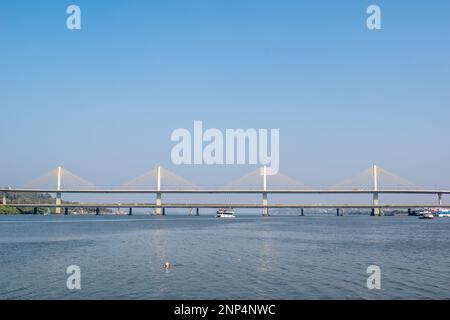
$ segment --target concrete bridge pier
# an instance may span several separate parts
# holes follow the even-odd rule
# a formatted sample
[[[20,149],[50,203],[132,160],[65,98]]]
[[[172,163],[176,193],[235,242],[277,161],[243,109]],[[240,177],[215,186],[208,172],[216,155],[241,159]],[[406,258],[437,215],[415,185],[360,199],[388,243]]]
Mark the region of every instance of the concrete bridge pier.
[[[62,203],[61,197],[61,193],[59,191],[56,195],[56,205],[61,205]],[[56,207],[55,209],[55,213],[57,214],[61,214],[61,207]]]
[[[378,193],[374,193],[373,198],[373,204],[374,206],[378,206],[379,204],[379,200]],[[374,207],[373,210],[373,216],[380,216],[381,214],[381,209],[377,207]]]
[[[341,216],[340,209],[341,208],[337,208],[336,211],[338,217]]]
[[[199,208],[196,208],[196,216],[199,216]]]
[[[95,215],[100,215],[100,208],[96,208],[96,212]]]
[[[64,208],[64,215],[68,215],[68,208],[66,208],[68,207]]]
[[[162,210],[162,216],[165,216],[166,214],[166,208],[163,207]]]
[[[263,205],[266,206],[268,205],[267,194],[268,193],[263,193]],[[269,209],[266,207],[262,209],[262,215],[265,216],[269,216]]]
[[[442,193],[438,193],[438,205],[441,206],[443,205],[442,197]]]
[[[263,190],[266,191],[267,191],[267,168],[265,165],[262,170],[263,178]],[[268,201],[267,194],[265,191],[262,195],[262,202],[263,206],[265,206],[269,205],[268,204]],[[264,207],[262,210],[262,215],[265,216],[269,216],[269,209],[266,207]]]
[[[6,192],[3,192],[2,197],[2,205],[6,205],[6,201],[7,203],[6,198]]]
[[[62,168],[60,165],[57,169],[57,190],[60,191],[61,189]],[[56,195],[56,205],[61,205],[62,202],[61,197],[61,192],[57,192]],[[55,214],[61,214],[61,207],[56,207],[55,210]]]
[[[304,208],[301,208],[301,214],[300,214],[303,218],[304,214]]]
[[[379,195],[377,191],[378,191],[378,172],[377,167],[375,164],[373,167],[373,180],[374,186],[373,201],[374,208],[373,209],[373,216],[380,216],[381,214],[381,209],[377,207],[374,207],[379,205]]]
[[[159,191],[161,190],[161,168],[159,165],[157,168],[157,191]],[[161,193],[159,192],[156,195],[156,205],[160,206],[161,204]],[[159,207],[157,208],[155,208],[155,215],[161,215],[161,208]]]
[[[156,204],[156,205],[160,206],[162,202],[161,201],[161,193],[157,193]],[[162,208],[161,207],[157,207],[156,209],[155,207],[155,215],[161,215],[162,211]]]
[[[133,215],[133,208],[129,208],[129,213],[128,214],[129,216]]]
[[[36,216],[38,213],[38,209],[39,208],[35,207],[33,212]]]

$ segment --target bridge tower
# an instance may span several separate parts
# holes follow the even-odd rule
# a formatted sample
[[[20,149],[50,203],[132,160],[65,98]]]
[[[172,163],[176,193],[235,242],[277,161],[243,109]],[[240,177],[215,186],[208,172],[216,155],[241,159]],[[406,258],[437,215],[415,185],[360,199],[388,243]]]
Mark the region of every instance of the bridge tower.
[[[61,189],[62,168],[60,165],[57,169],[57,191],[60,191]],[[56,195],[56,205],[61,205],[62,201],[61,200],[61,192],[57,192]],[[57,214],[61,214],[61,207],[56,207],[55,209],[55,213]]]
[[[161,192],[158,192],[161,191],[161,166],[158,166],[157,169],[157,188],[156,201],[156,205],[161,205]],[[156,208],[155,210],[155,214],[157,215],[161,215],[161,208]]]
[[[379,195],[377,191],[378,191],[378,169],[376,165],[373,165],[373,179],[374,187],[373,200],[373,204],[374,206],[378,206],[379,204]],[[381,211],[380,208],[374,208],[373,211],[374,216],[379,216],[381,215]]]
[[[267,191],[267,168],[265,165],[262,169],[263,177],[263,190],[266,191]],[[267,206],[268,202],[267,197],[267,193],[265,192],[263,192],[262,199],[262,204],[265,206]],[[266,207],[262,209],[262,215],[265,216],[269,216],[269,211],[267,207]]]
[[[442,197],[442,193],[438,193],[438,205],[441,206],[443,205]]]

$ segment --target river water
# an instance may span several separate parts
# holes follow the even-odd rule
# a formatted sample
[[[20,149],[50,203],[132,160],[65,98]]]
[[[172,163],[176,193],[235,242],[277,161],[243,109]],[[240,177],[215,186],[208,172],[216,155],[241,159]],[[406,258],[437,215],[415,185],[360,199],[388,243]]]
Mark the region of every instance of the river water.
[[[323,216],[275,216],[264,218],[256,214],[232,219],[218,219],[211,216],[171,216],[161,217],[137,216],[0,216],[0,299],[437,299],[450,299],[450,219],[419,220],[415,217]],[[66,268],[72,265],[79,266],[81,271],[81,290],[69,290],[66,286],[67,277]],[[381,270],[381,290],[369,290],[366,286],[368,265],[378,265]],[[163,266],[168,261],[174,266],[166,271]]]

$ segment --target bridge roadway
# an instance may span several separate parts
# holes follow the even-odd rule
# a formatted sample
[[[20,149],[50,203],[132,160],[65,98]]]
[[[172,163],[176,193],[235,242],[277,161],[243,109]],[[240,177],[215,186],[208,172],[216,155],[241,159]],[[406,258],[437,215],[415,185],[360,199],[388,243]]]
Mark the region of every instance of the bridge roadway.
[[[270,204],[266,205],[258,204],[244,204],[228,203],[224,204],[188,203],[167,203],[159,205],[152,203],[81,203],[59,204],[32,203],[27,204],[23,203],[8,203],[7,205],[11,207],[21,208],[25,207],[30,208],[189,208],[207,208],[214,209],[231,207],[233,208],[256,209],[263,209],[265,208],[272,209],[276,208],[281,209],[295,208],[302,209],[314,208],[331,209],[372,209],[376,208],[383,209],[389,208],[398,209],[427,208],[431,207],[436,208],[444,208],[449,206],[447,205],[425,204],[382,204],[378,205],[354,204]]]
[[[132,190],[128,189],[47,189],[31,189],[9,188],[0,188],[0,192],[9,193],[37,193],[86,194],[450,194],[450,190],[433,190],[429,189],[405,190],[390,190],[386,189],[377,190],[355,189],[300,189],[292,190],[286,189],[258,190],[246,189],[248,190],[218,189],[201,189],[181,190],[169,189],[165,190],[149,189],[136,189]]]

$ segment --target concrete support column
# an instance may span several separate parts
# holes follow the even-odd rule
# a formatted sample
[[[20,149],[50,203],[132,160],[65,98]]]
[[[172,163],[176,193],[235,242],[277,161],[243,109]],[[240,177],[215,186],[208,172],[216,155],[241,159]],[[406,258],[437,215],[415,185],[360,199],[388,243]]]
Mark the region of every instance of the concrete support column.
[[[99,215],[100,215],[100,208],[96,208],[96,213],[94,214]]]
[[[161,168],[159,165],[157,168],[157,191],[160,191],[161,189]],[[160,206],[161,204],[161,193],[159,192],[157,192],[156,197],[156,205]],[[161,208],[155,208],[155,214],[157,215],[161,215]]]
[[[129,208],[129,212],[128,214],[130,217],[133,213],[133,208]]]
[[[379,195],[377,191],[378,191],[378,172],[377,167],[375,164],[373,167],[374,188],[373,199],[373,204],[374,206],[378,206],[379,204]],[[380,208],[374,207],[373,210],[373,215],[376,216],[380,216],[381,214],[381,212]]]
[[[199,216],[199,208],[196,208],[196,216]]]
[[[61,193],[57,193],[56,198],[56,205],[61,205],[62,203],[61,197]],[[55,213],[57,214],[61,214],[61,207],[56,207],[55,209]]]
[[[55,213],[57,214],[61,214],[61,207],[58,207],[59,204],[60,206],[62,202],[61,197],[61,192],[57,192],[56,197],[56,203],[57,207],[55,209]],[[57,169],[57,190],[60,191],[61,189],[62,168],[60,165]]]
[[[378,193],[374,193],[373,196],[373,204],[374,206],[378,206],[379,204],[379,198]],[[381,215],[381,211],[380,208],[376,207],[374,207],[373,210],[373,215],[375,216],[379,216]]]
[[[442,197],[442,193],[438,193],[438,205],[441,206],[443,205]]]
[[[64,215],[68,215],[68,208],[64,208]]]
[[[38,213],[38,208],[35,207],[34,210],[34,214],[37,215]]]
[[[157,193],[156,204],[156,205],[161,206],[161,193]],[[157,215],[161,215],[162,210],[161,207],[157,207],[156,209],[155,207],[155,214]]]
[[[162,210],[162,216],[163,216],[167,215],[165,214],[166,210],[164,209],[167,209],[163,207]]]
[[[301,216],[304,216],[304,208],[301,208]]]
[[[265,165],[263,168],[263,190],[266,191],[267,191],[267,168]],[[262,196],[262,202],[263,206],[267,206],[268,204],[267,193],[264,192]],[[269,211],[267,207],[266,207],[262,209],[262,215],[265,216],[269,216]]]
[[[340,208],[337,208],[336,210],[337,216],[341,216],[340,212]]]
[[[2,205],[6,205],[7,201],[6,200],[6,192],[3,192],[2,197]]]
[[[269,205],[268,204],[267,193],[263,193],[263,205],[265,206]],[[269,216],[269,210],[266,206],[265,208],[263,208],[262,213],[263,216]]]

